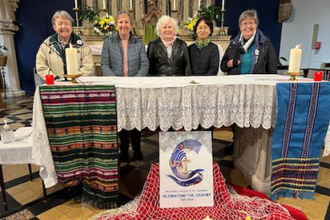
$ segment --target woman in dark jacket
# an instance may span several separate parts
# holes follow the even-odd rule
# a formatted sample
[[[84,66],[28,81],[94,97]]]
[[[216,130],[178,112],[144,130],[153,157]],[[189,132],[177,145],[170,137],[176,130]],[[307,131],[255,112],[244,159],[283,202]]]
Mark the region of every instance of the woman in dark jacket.
[[[245,10],[240,16],[239,21],[240,33],[232,40],[223,57],[221,63],[221,70],[224,72],[228,72],[228,75],[242,74],[259,73],[277,73],[277,58],[276,53],[272,44],[270,40],[257,28],[259,22],[256,10]]]
[[[211,42],[211,36],[213,32],[213,25],[212,20],[208,18],[203,17],[199,18],[194,27],[194,32],[197,36],[194,44],[190,45],[188,48],[189,58],[191,66],[192,75],[199,76],[206,76],[217,75],[219,68],[219,50],[217,45]]]
[[[156,27],[156,32],[158,36],[160,36],[157,40],[150,42],[148,46],[147,53],[149,60],[149,76],[186,76],[191,75],[190,64],[189,62],[187,46],[185,42],[175,37],[178,31],[177,24],[175,20],[169,16],[163,15],[158,21]]]

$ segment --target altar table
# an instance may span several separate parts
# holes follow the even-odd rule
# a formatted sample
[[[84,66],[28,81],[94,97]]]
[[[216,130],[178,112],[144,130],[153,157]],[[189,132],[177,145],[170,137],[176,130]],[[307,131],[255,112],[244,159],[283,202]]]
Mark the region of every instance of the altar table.
[[[32,180],[32,173],[31,168],[32,156],[31,158],[32,152],[32,135],[31,135],[26,138],[8,143],[5,144],[0,141],[0,183],[3,200],[3,204],[5,208],[5,210],[8,210],[8,207],[6,195],[4,181],[3,176],[2,165],[7,164],[28,164],[29,168],[31,182]],[[25,128],[28,129],[30,128]]]
[[[241,128],[260,129],[266,133],[275,126],[277,106],[276,83],[289,83],[288,76],[265,74],[260,75],[213,76],[203,77],[83,77],[78,79],[80,85],[115,85],[116,89],[118,125],[118,131],[123,129],[130,130],[136,128],[140,130],[146,128],[153,130],[159,129],[166,132],[172,126],[175,130],[183,128],[188,131],[195,129],[200,125],[206,128],[228,126],[235,124]],[[46,188],[58,183],[48,140],[38,87],[35,92],[33,114],[34,140],[32,155],[34,162],[42,167],[40,175],[44,180]],[[325,152],[330,152],[330,138],[327,134]],[[298,83],[311,82],[311,79],[299,78]],[[261,181],[265,180],[265,169],[257,174],[262,176]],[[271,156],[266,152],[264,161]],[[55,85],[63,85],[63,82],[56,82]],[[239,143],[234,147],[240,149]],[[259,164],[257,170],[261,169]]]

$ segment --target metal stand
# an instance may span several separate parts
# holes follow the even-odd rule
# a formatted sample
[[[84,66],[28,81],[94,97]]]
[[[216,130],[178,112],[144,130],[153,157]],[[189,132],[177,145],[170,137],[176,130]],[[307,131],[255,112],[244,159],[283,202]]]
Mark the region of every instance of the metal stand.
[[[6,77],[5,66],[1,66],[1,72],[2,82],[1,82],[3,86],[2,90],[3,88],[3,90],[5,101],[6,99],[6,89],[7,91],[5,77]]]
[[[79,9],[77,8],[73,8],[73,10],[75,13],[76,20],[75,18],[76,22],[76,27],[79,28],[79,14],[78,16]]]
[[[227,34],[224,27],[224,15],[226,10],[225,9],[221,9],[221,22],[220,33],[218,34],[222,35],[226,35]]]

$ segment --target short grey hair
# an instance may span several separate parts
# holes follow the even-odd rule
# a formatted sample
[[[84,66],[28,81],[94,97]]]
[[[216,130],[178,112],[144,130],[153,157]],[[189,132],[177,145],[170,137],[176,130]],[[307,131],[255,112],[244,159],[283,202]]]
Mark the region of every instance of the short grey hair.
[[[164,24],[170,22],[168,21],[172,22],[173,26],[174,26],[175,34],[177,34],[179,30],[178,29],[177,21],[169,16],[165,15],[163,15],[158,21],[156,25],[156,27],[155,31],[158,36],[160,36],[160,30],[161,28]]]
[[[55,21],[57,18],[61,18],[60,17],[71,21],[72,26],[74,26],[74,20],[69,13],[63,10],[58,10],[60,11],[56,11],[53,16],[52,19],[52,23],[54,27],[55,23]]]
[[[257,11],[253,9],[251,11],[250,9],[245,11],[240,15],[239,19],[239,23],[238,23],[240,27],[242,21],[246,19],[250,19],[254,20],[257,26],[258,26],[259,22],[258,15],[257,16]]]
[[[120,15],[127,15],[128,16],[130,21],[130,25],[133,26],[133,18],[131,14],[132,13],[130,13],[127,11],[119,11],[115,17],[115,24],[117,25],[118,20]]]

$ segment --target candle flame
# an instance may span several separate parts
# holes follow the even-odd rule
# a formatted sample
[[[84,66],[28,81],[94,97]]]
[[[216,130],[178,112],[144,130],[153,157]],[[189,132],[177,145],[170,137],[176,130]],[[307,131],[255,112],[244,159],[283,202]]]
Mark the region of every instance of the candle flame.
[[[70,48],[73,48],[71,42],[70,44]]]
[[[297,44],[295,48],[297,49],[301,48],[301,44],[299,44],[301,43]]]

